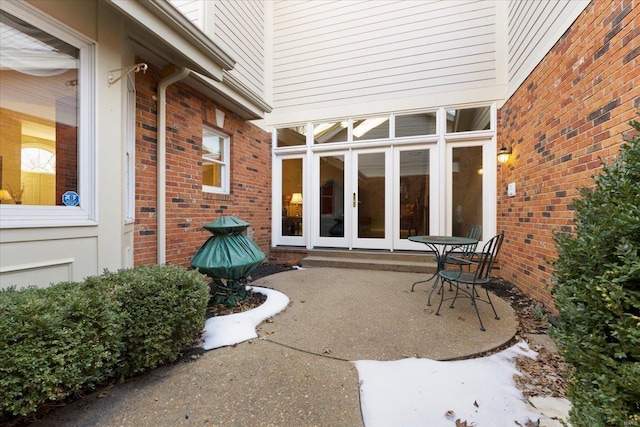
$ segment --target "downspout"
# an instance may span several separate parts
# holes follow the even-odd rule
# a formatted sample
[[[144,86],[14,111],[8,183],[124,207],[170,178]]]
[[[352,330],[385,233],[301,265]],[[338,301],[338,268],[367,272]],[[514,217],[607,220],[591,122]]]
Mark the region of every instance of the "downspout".
[[[166,263],[166,90],[168,86],[185,78],[189,75],[190,70],[182,66],[172,74],[164,78],[158,83],[157,94],[157,196],[157,206],[156,210],[157,232],[157,264],[162,265]]]

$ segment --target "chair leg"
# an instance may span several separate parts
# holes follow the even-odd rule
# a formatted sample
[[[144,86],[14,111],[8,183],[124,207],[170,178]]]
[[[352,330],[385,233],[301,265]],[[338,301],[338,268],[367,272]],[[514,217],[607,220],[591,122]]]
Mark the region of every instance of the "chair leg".
[[[440,290],[439,290],[441,298],[438,308],[435,314],[438,315],[440,315],[440,309],[443,303],[444,299],[444,281],[441,277],[440,280]]]
[[[450,308],[454,308],[454,305],[459,293],[459,288],[460,284],[456,282],[455,287],[455,294],[452,300],[452,302],[450,306]],[[450,284],[451,287],[451,282],[449,282]]]
[[[490,298],[490,296],[488,291],[485,287],[486,296],[487,294],[487,299],[494,313],[496,321],[500,319],[494,307]]]
[[[475,298],[475,285],[473,285],[472,288],[471,297],[472,303],[475,309],[480,325],[480,330],[482,331],[486,331],[486,330],[481,319],[481,318]]]

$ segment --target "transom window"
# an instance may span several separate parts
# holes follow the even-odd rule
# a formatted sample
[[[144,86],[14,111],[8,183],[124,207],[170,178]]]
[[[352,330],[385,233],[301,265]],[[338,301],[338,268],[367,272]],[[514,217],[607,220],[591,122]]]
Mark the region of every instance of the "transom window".
[[[204,125],[203,129],[202,162],[202,179],[203,191],[208,192],[228,194],[229,192],[229,160],[230,140],[229,136]]]

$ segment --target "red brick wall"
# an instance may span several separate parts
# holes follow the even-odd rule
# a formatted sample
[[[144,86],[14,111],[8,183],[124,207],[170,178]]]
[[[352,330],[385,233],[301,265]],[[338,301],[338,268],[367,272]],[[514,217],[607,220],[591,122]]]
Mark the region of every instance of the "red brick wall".
[[[630,131],[629,121],[637,117],[640,106],[640,0],[611,1],[594,0],[586,9],[516,92],[498,112],[498,146],[513,147],[513,157],[498,169],[498,229],[507,231],[501,259],[502,276],[548,307],[554,307],[548,290],[552,283],[552,268],[549,262],[556,256],[553,231],[572,231],[573,203],[578,187],[593,185],[592,177],[601,168],[600,158],[610,160],[617,152],[625,134]],[[515,197],[507,197],[506,188],[509,182],[516,182],[517,193]]]
[[[270,246],[271,220],[271,135],[216,104],[213,100],[194,90],[180,81],[167,87],[167,140],[166,159],[167,163],[166,182],[167,207],[166,228],[166,263],[188,266],[195,253],[211,234],[202,228],[204,224],[225,215],[233,215],[250,223],[250,227],[254,229],[254,240],[268,256]],[[159,69],[150,66],[146,74],[136,73],[137,106],[136,129],[136,190],[135,265],[156,263],[157,240],[156,210],[157,154],[156,109],[157,84],[161,78]],[[201,186],[202,127],[204,123],[231,136],[230,195],[203,193]],[[215,107],[225,112],[224,128],[215,127]]]

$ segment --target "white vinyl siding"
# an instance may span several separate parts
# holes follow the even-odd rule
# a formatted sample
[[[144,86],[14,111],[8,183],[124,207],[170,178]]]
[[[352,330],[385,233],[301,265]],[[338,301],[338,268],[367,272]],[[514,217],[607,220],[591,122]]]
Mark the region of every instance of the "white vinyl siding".
[[[264,99],[265,93],[265,3],[260,1],[215,1],[215,42],[233,57],[237,62],[236,66],[229,73],[245,85],[252,91]]]
[[[205,3],[201,0],[169,0],[172,5],[179,10],[186,17],[197,26],[202,30],[204,30],[204,21]]]
[[[358,1],[334,2],[317,0],[304,2],[279,1],[274,4],[274,107],[284,109],[308,106],[319,108],[345,103],[426,95],[456,90],[481,88],[497,85],[496,65],[495,4],[489,1],[423,2]]]
[[[590,2],[586,0],[531,1],[530,1],[510,0],[508,8],[508,78],[509,82],[507,98],[513,94],[526,78],[571,25]]]
[[[173,5],[195,24],[219,46],[236,61],[236,65],[228,73],[261,98],[265,100],[265,47],[266,43],[265,12],[265,2],[261,1],[170,0]]]

